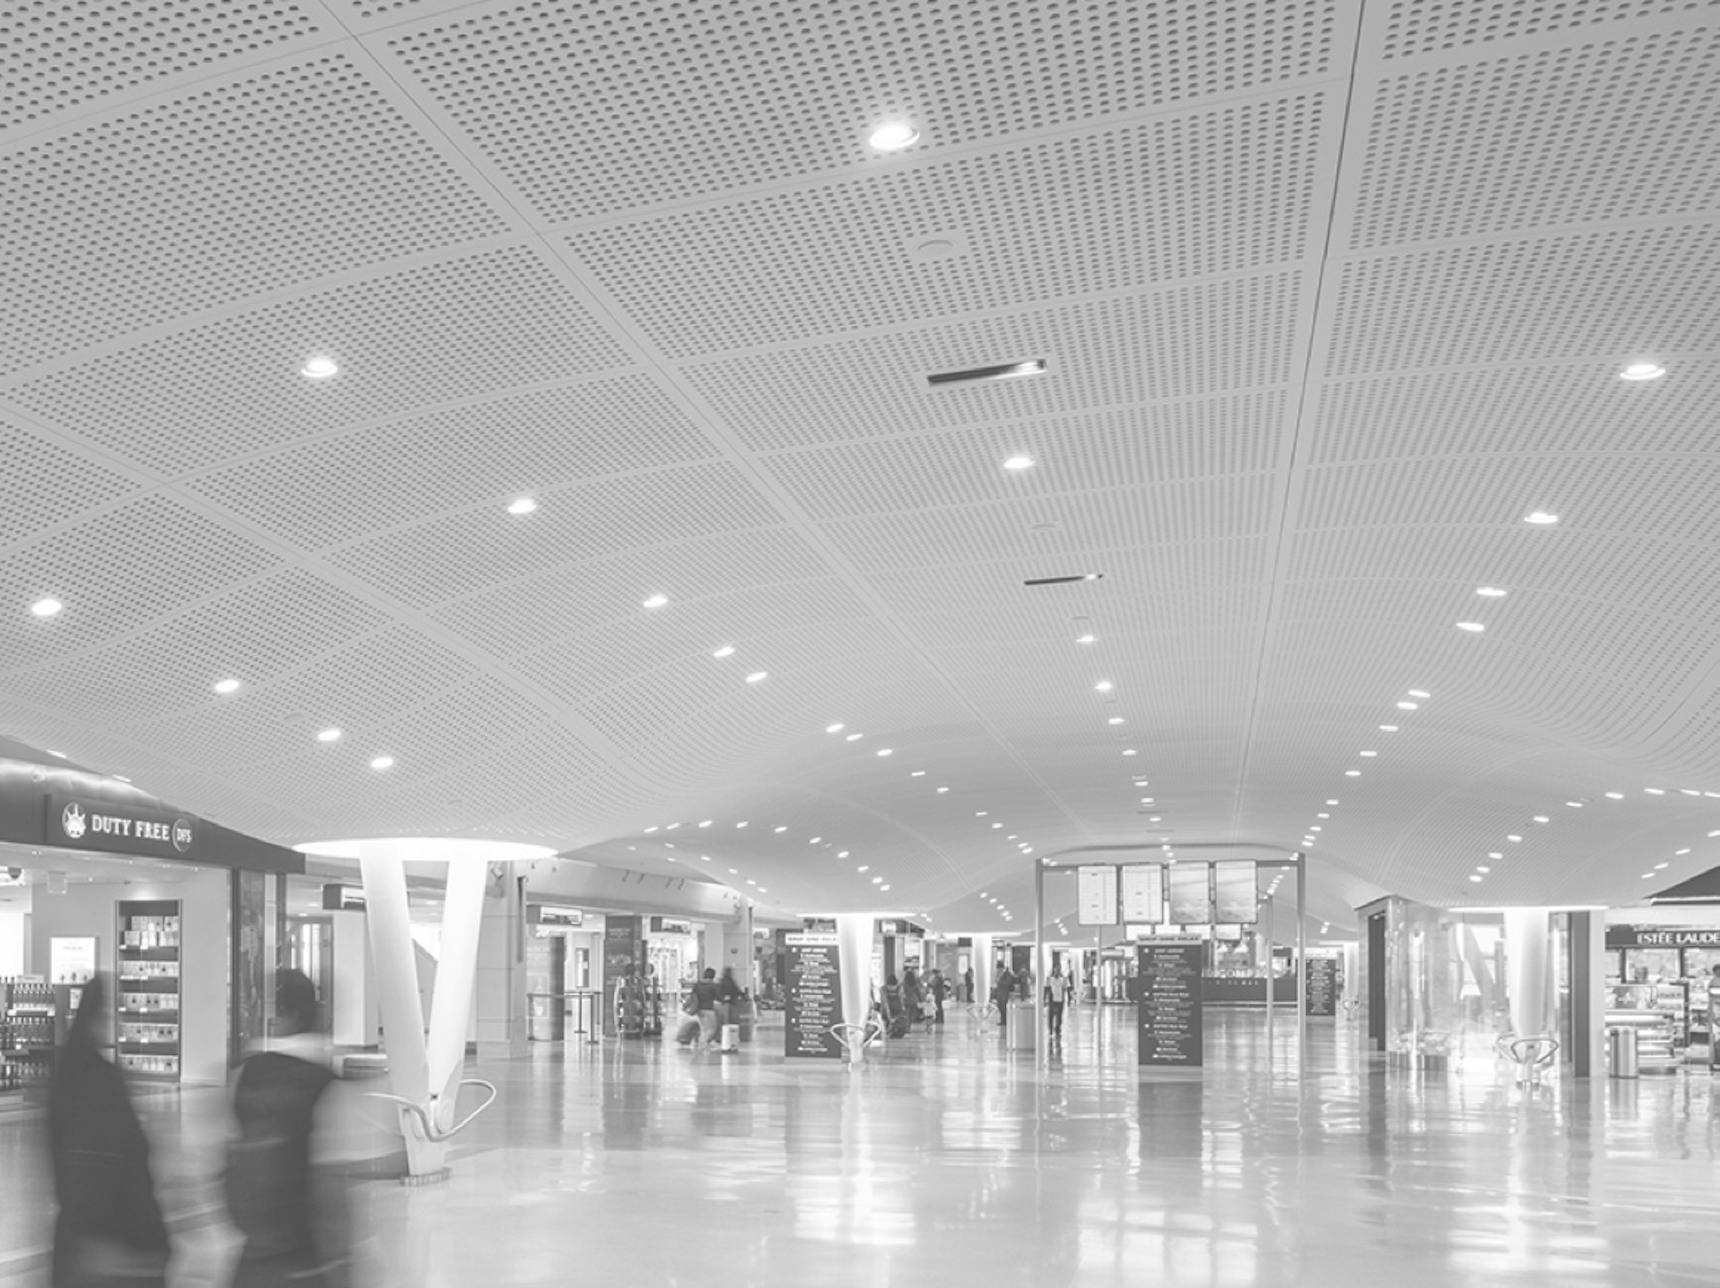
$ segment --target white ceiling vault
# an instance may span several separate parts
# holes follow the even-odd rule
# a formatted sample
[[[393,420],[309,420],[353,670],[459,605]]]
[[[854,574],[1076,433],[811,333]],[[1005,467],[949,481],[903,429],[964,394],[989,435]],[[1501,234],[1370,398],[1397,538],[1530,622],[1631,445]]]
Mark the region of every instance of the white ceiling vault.
[[[891,907],[967,930],[1027,928],[1032,898],[1025,854],[1169,842],[1190,856],[1309,849],[1316,916],[1387,890],[1441,903],[1627,900],[1720,861],[1720,3],[1691,0],[997,0],[527,0],[523,2],[44,0],[0,15],[5,74],[0,152],[0,730],[271,840],[436,832],[538,841],[643,868],[690,867],[783,911]],[[929,374],[1036,359],[1044,374],[933,389]],[[881,120],[911,121],[918,142],[889,154],[867,144]],[[1029,589],[1023,580],[1092,572],[1103,578]]]

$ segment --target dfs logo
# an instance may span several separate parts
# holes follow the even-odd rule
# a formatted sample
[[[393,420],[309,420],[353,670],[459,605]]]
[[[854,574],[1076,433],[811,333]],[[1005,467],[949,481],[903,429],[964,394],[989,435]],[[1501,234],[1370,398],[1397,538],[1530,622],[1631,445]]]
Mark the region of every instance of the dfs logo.
[[[73,803],[66,806],[62,814],[62,830],[69,839],[76,840],[82,838],[87,830],[87,819],[79,804]]]

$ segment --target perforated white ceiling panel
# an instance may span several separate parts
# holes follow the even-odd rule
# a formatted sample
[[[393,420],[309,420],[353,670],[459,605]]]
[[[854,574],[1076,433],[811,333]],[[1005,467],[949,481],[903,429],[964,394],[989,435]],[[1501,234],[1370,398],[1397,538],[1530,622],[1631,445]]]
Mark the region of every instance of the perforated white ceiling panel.
[[[984,889],[1029,921],[1029,855],[1146,845],[1310,850],[1317,913],[1389,890],[1428,900],[1628,899],[1720,860],[1720,396],[1720,4],[1689,0],[1260,2],[773,0],[754,5],[466,0],[42,2],[0,15],[0,613],[0,729],[275,841],[428,830],[533,841],[729,884],[778,911],[890,906],[970,929],[1004,928]],[[1042,372],[934,384],[929,377],[1039,361]],[[896,152],[868,142],[890,120],[916,133]]]

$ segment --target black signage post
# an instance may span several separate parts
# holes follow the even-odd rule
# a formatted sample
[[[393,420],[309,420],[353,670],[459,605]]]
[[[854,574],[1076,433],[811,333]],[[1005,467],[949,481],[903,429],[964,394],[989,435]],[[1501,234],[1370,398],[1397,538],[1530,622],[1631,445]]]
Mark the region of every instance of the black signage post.
[[[1325,957],[1311,957],[1305,961],[1305,1014],[1310,1017],[1335,1017],[1337,998],[1337,959]]]
[[[837,936],[806,932],[785,935],[787,994],[785,1012],[785,1057],[843,1058],[843,1044],[829,1031],[842,1021],[840,969]]]
[[[1202,975],[1205,946],[1199,941],[1162,940],[1141,942],[1137,947],[1139,992],[1137,1002],[1139,1066],[1198,1067],[1203,1063]]]

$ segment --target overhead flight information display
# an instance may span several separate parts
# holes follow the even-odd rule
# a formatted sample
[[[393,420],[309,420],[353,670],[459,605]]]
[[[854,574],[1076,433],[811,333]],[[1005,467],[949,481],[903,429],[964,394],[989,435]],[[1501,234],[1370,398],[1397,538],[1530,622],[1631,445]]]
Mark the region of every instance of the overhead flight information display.
[[[1125,866],[1121,870],[1121,892],[1122,918],[1125,923],[1155,925],[1163,923],[1165,909],[1163,868],[1157,864],[1138,864]]]
[[[1105,926],[1118,924],[1118,868],[1113,865],[1086,865],[1077,868],[1078,924],[1085,926]]]

